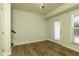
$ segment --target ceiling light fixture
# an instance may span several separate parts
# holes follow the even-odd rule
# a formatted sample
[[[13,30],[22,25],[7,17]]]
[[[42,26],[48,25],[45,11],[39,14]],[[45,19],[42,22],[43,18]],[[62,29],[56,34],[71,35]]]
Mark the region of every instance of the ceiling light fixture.
[[[44,3],[41,3],[40,8],[40,9],[44,9],[45,7]]]

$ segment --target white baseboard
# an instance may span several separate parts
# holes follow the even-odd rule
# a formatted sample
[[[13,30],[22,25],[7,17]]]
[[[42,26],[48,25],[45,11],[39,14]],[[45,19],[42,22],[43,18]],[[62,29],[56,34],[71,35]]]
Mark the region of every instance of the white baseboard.
[[[14,43],[14,46],[25,44],[33,43],[36,42],[48,40],[49,39],[42,39],[33,41],[24,42]]]
[[[68,48],[77,52],[79,52],[79,50],[78,50],[67,45],[58,43],[52,40],[48,40],[54,42],[58,44]]]

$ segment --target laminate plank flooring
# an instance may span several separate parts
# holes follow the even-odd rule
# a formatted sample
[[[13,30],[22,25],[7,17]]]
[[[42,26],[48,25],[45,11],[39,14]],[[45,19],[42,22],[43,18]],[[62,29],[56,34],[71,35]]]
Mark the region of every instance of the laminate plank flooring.
[[[15,46],[12,48],[12,56],[79,56],[79,52],[74,51],[68,48],[62,46],[58,44],[47,40],[48,41],[44,41],[33,43],[27,44]]]

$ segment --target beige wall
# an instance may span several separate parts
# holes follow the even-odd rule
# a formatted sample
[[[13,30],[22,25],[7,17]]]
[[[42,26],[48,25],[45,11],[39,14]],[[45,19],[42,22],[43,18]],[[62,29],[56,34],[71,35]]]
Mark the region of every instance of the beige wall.
[[[48,32],[49,40],[53,41],[54,42],[58,43],[64,46],[79,52],[79,45],[77,44],[72,43],[72,38],[73,40],[72,36],[73,37],[72,33],[73,34],[72,30],[73,32],[71,24],[71,15],[77,13],[79,13],[79,9],[77,10],[75,10],[61,15],[55,17],[48,20]],[[59,41],[55,41],[53,36],[54,34],[54,24],[53,26],[54,21],[56,18],[60,18],[59,19],[61,22],[61,33],[62,31],[61,35],[61,39]]]
[[[12,29],[16,31],[16,34],[13,35],[13,37],[15,45],[22,44],[30,43],[38,41],[46,40],[47,38],[47,22],[43,16],[41,15],[29,12],[27,12],[19,10],[13,9],[12,12]]]

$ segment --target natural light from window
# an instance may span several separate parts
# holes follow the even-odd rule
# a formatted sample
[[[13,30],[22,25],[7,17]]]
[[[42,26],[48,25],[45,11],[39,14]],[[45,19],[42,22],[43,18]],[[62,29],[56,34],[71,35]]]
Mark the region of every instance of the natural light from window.
[[[56,40],[60,40],[60,21],[55,21],[54,24],[54,39]]]
[[[72,40],[76,43],[79,43],[79,15],[75,15],[77,16],[74,16],[74,24],[73,22],[74,26],[74,40]]]

